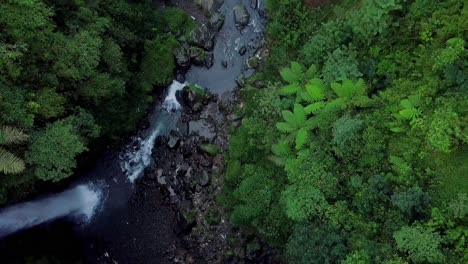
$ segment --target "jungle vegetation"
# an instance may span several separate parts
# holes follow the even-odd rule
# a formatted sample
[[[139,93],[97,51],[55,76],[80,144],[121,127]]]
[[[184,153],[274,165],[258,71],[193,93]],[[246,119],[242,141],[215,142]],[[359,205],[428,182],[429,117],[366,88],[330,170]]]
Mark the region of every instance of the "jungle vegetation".
[[[468,211],[468,54],[466,48],[468,33],[468,5],[464,0],[352,0],[332,1],[268,0],[268,46],[270,53],[265,66],[251,81],[263,81],[268,85],[263,90],[249,86],[241,91],[243,103],[238,112],[244,119],[239,127],[232,128],[224,190],[218,198],[220,203],[231,212],[231,221],[247,230],[253,232],[281,250],[289,263],[331,263],[354,264],[381,263],[392,264],[415,263],[467,263]]]

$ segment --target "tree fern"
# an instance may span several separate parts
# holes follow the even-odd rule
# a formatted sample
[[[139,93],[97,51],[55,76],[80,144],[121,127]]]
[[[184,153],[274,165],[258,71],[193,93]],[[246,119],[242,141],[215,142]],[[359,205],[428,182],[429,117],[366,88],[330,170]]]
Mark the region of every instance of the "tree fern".
[[[5,149],[0,147],[0,172],[7,174],[16,174],[21,172],[25,169],[25,165],[24,161]],[[12,144],[16,144],[24,142],[30,137],[20,129],[14,127],[8,126],[4,126],[0,128],[0,145]]]
[[[0,148],[0,172],[2,172],[6,174],[16,174],[21,172],[25,169],[25,165],[24,161],[8,151],[2,148]]]
[[[0,144],[16,144],[24,142],[30,137],[20,129],[14,127],[8,126],[4,126],[0,128]]]

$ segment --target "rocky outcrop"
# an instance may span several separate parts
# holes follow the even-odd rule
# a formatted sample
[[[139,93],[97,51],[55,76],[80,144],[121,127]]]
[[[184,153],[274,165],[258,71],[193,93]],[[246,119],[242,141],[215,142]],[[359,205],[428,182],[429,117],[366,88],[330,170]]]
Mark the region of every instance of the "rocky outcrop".
[[[220,31],[224,23],[224,19],[225,19],[224,15],[220,14],[221,13],[215,12],[209,19],[208,24],[209,28],[215,31]]]
[[[214,41],[215,35],[212,30],[208,27],[209,26],[205,24],[200,26],[194,30],[190,33],[190,42],[191,44],[202,48],[208,51],[214,50],[213,49],[214,45]]]
[[[190,65],[190,55],[187,49],[188,48],[184,46],[180,46],[182,47],[176,48],[173,52],[173,53],[175,57],[177,65],[182,68],[188,68]]]
[[[223,4],[224,0],[195,0],[195,3],[207,14],[217,10]]]
[[[250,21],[250,15],[247,9],[244,5],[240,4],[240,5],[235,6],[233,12],[234,12],[234,16],[235,22],[237,28],[241,29],[248,25]]]

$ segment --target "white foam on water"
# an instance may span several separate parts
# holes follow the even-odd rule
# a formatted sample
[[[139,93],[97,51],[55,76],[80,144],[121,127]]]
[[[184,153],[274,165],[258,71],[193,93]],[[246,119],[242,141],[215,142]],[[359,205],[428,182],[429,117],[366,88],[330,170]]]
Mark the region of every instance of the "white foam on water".
[[[179,81],[174,80],[168,89],[168,93],[163,103],[163,108],[167,110],[169,112],[173,112],[180,109],[182,107],[181,106],[176,97],[176,92],[182,90],[186,85],[186,84],[178,82]]]
[[[143,172],[145,168],[151,164],[151,156],[155,141],[157,137],[161,131],[161,124],[158,124],[156,128],[152,132],[149,137],[144,140],[139,140],[140,147],[135,151],[129,151],[124,154],[122,158],[124,160],[121,164],[121,168],[126,174],[130,182],[134,182]]]
[[[96,209],[100,203],[102,194],[101,190],[95,188],[91,185],[80,185],[58,194],[28,202],[17,204],[0,211],[0,237],[3,237],[23,229],[31,227],[48,222],[57,218],[68,216],[73,216],[85,223],[90,221],[95,213]]]
[[[151,156],[156,139],[161,133],[166,125],[162,120],[155,120],[158,122],[145,139],[138,138],[128,146],[126,151],[120,155],[121,163],[120,163],[122,171],[125,173],[129,181],[133,182],[142,175],[144,170],[151,164],[152,160],[152,156]],[[168,91],[163,103],[162,108],[169,113],[173,113],[182,108],[176,97],[177,92],[183,89],[187,84],[178,82],[175,79],[168,88]]]

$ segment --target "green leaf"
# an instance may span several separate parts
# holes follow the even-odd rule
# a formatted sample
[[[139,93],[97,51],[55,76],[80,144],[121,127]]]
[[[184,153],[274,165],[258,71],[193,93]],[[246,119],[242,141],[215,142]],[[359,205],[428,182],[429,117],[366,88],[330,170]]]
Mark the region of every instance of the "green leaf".
[[[359,96],[353,99],[355,105],[356,105],[360,107],[364,107],[369,105],[372,101],[370,98],[364,95],[363,96]]]
[[[317,79],[319,81],[317,82],[310,83],[306,85],[306,89],[309,96],[315,101],[319,101],[325,99],[325,93],[323,89],[323,85],[321,84],[321,80]]]
[[[286,163],[286,159],[280,157],[274,156],[270,155],[272,156],[268,156],[268,160],[272,161],[276,166],[283,167]]]
[[[402,127],[394,127],[390,128],[391,131],[396,133],[400,133],[406,131],[406,129]]]
[[[287,110],[283,110],[282,113],[283,118],[287,123],[293,127],[297,127],[299,122],[298,121],[295,116],[292,112]]]
[[[413,106],[410,100],[406,99],[402,100],[401,99],[400,103],[402,107],[408,109],[408,108],[412,108]]]
[[[311,65],[308,69],[305,74],[307,78],[312,79],[310,78],[315,78],[317,75],[317,67],[315,65]]]
[[[314,114],[319,110],[324,107],[326,103],[324,102],[316,102],[314,103],[309,105],[304,108],[305,113],[307,114],[314,113]]]
[[[281,77],[287,82],[291,84],[298,82],[299,80],[300,75],[295,74],[292,70],[288,68],[285,68],[280,71],[280,73]]]
[[[297,83],[293,83],[282,87],[281,90],[282,93],[287,95],[291,95],[296,93],[300,91],[300,87]]]
[[[331,87],[332,89],[338,97],[345,97],[346,94],[341,84],[337,83],[331,83]]]
[[[414,108],[404,109],[399,111],[399,114],[406,119],[411,119],[416,118],[420,115],[420,111],[417,109],[413,107]]]
[[[300,104],[295,104],[294,107],[294,111],[295,119],[297,120],[298,124],[299,125],[305,122],[305,114],[304,107]]]
[[[319,124],[318,119],[314,117],[309,118],[307,121],[306,120],[304,127],[302,127],[308,130],[311,130],[317,128]]]
[[[297,146],[295,146],[297,150],[301,149],[306,142],[307,142],[308,138],[308,131],[306,129],[302,128],[303,129],[299,129],[296,135],[295,141],[296,145]]]
[[[277,144],[273,144],[271,149],[274,154],[278,156],[286,156],[290,155],[291,151],[288,141],[282,140],[281,142],[280,140]]]
[[[293,131],[294,129],[291,125],[285,122],[280,122],[276,123],[276,126],[279,131],[285,133],[289,133]]]
[[[293,61],[292,63],[291,61],[291,70],[296,76],[300,77],[302,75],[303,71],[303,66],[297,62]]]

